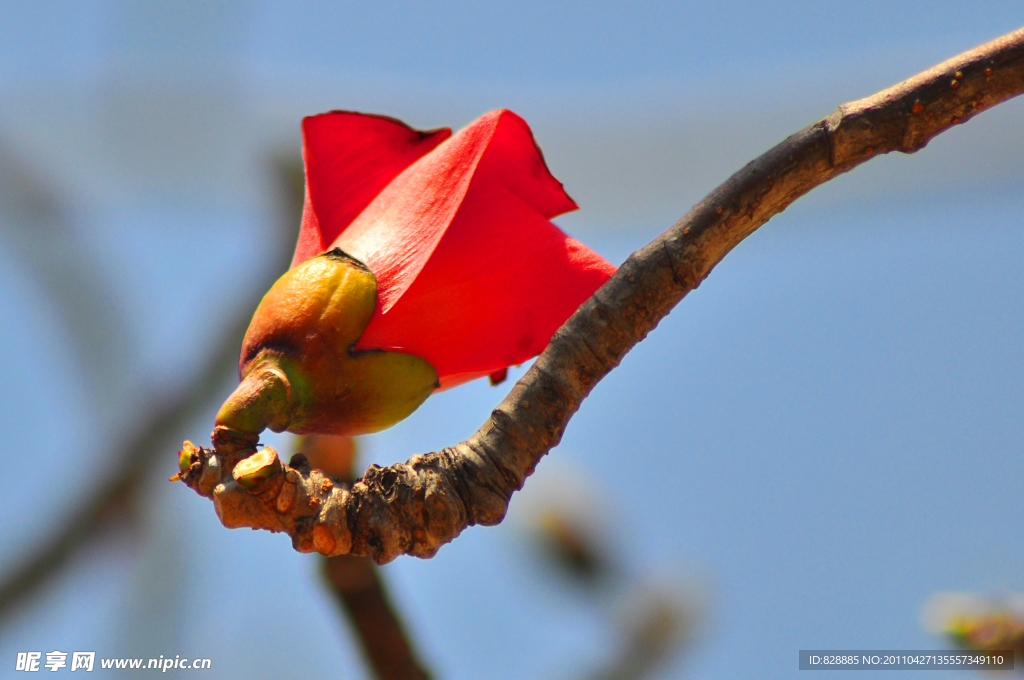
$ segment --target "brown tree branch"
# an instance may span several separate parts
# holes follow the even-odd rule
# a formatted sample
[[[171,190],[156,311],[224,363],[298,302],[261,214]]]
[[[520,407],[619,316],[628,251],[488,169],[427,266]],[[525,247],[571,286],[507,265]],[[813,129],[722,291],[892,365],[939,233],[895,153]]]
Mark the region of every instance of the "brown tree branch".
[[[182,480],[203,495],[213,498],[220,520],[228,527],[246,526],[288,532],[297,551],[368,556],[383,564],[404,553],[427,558],[471,524],[493,525],[503,520],[512,492],[519,490],[542,456],[559,442],[567,423],[591,390],[734,246],[802,195],[877,155],[894,151],[911,153],[923,147],[931,138],[984,110],[1024,92],[1024,28],[961,55],[871,97],[841,106],[831,115],[798,132],[744,167],[711,193],[665,233],[629,257],[616,274],[556,332],[547,348],[475,435],[456,446],[384,468],[373,466],[352,487],[336,482],[297,456],[285,467],[271,450],[256,454],[256,439],[223,429],[214,432],[212,450],[187,446]],[[237,462],[252,455],[238,470]]]

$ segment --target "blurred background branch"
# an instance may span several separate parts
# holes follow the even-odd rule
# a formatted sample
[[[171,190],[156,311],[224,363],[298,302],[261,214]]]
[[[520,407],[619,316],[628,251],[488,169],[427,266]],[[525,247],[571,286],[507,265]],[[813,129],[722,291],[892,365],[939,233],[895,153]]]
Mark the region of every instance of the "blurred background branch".
[[[431,677],[418,657],[388,593],[380,570],[369,558],[342,555],[333,557],[318,557],[322,564],[322,574],[337,603],[358,637],[364,659],[379,680],[424,680]],[[358,466],[357,447],[354,439],[346,436],[312,435],[298,439],[297,446],[300,452],[306,455],[311,465],[344,483],[351,485],[362,471]]]
[[[135,407],[127,423],[130,432],[109,438],[119,443],[107,464],[116,471],[103,486],[92,490],[45,541],[10,572],[0,576],[0,618],[17,604],[31,597],[80,551],[124,515],[132,515],[143,480],[154,466],[167,467],[166,452],[159,446],[208,411],[218,388],[237,373],[238,351],[251,316],[264,291],[288,265],[296,215],[301,213],[303,179],[301,163],[277,156],[272,161],[284,206],[277,243],[267,243],[268,251],[277,253],[274,265],[264,269],[266,276],[238,306],[235,318],[228,321],[206,360],[200,363],[192,380],[179,381],[176,391],[134,400]],[[109,330],[125,324],[97,311],[97,303],[111,298],[102,290],[102,279],[88,275],[80,250],[67,245],[74,235],[57,200],[29,169],[0,147],[0,186],[6,194],[0,197],[0,210],[12,210],[12,222],[20,227],[17,242],[34,270],[51,291],[51,297],[60,302],[61,317],[80,352],[82,369],[97,372],[86,381],[100,391],[94,399],[109,408],[125,399],[105,392],[118,385],[118,368],[127,365],[115,340],[122,336]]]
[[[930,633],[941,636],[947,644],[962,649],[979,652],[987,652],[1012,650],[1015,656],[1015,673],[1024,675],[1024,595],[1012,592],[994,596],[965,592],[942,592],[932,595],[926,603],[921,614],[922,624]]]

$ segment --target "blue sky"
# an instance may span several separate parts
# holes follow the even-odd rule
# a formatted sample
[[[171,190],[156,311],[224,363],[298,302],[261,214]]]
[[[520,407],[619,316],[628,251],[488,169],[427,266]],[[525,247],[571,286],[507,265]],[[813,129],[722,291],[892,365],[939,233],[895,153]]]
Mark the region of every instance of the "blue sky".
[[[1024,23],[1020,2],[519,3],[511,10],[483,4],[206,2],[190,5],[120,0],[102,3],[4,3],[0,13],[0,153],[51,195],[56,206],[43,220],[0,187],[0,314],[10,387],[0,421],[18,480],[0,500],[0,568],[9,566],[68,510],[109,454],[104,440],[125,436],[138,403],[188,380],[264,265],[278,226],[266,159],[298,152],[300,117],[335,107],[386,113],[422,128],[463,125],[490,108],[511,107],[529,120],[552,168],[583,208],[558,223],[615,262],[648,241],[746,161],[843,102],[864,96]],[[741,245],[594,391],[500,528],[472,528],[432,560],[401,559],[384,569],[424,655],[442,678],[575,677],[606,659],[617,638],[604,621],[628,607],[632,591],[594,600],[564,585],[536,556],[525,535],[531,489],[580,483],[591,518],[637,583],[708,601],[698,644],[659,677],[790,677],[805,648],[918,649],[942,646],[919,623],[921,607],[937,591],[1007,592],[1024,590],[1024,550],[1012,537],[1023,508],[1017,478],[1021,445],[1024,217],[1024,102],[1013,101],[945,134],[916,155],[883,157],[813,192]],[[289,677],[327,667],[353,679],[364,673],[315,575],[315,563],[277,535],[223,530],[208,503],[165,481],[181,438],[203,439],[217,405],[166,444],[168,465],[147,484],[141,540],[115,531],[5,625],[0,636],[0,669],[23,650],[95,649],[100,656],[176,654],[212,657],[218,677]],[[411,419],[362,443],[369,459],[383,464],[454,443],[472,433],[505,392],[476,383],[432,397]],[[89,295],[62,302],[68,280],[87,282]],[[224,583],[201,597],[181,598],[196,581]],[[66,318],[93,319],[69,336]]]

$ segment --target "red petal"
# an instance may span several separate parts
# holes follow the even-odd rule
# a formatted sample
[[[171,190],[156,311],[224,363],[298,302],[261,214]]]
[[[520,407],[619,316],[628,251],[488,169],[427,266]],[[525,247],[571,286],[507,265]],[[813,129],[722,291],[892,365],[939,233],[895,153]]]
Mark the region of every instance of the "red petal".
[[[378,278],[378,310],[387,314],[414,282],[440,242],[459,209],[472,182],[504,187],[514,193],[535,212],[547,218],[578,208],[562,186],[548,171],[527,123],[510,111],[494,111],[482,116],[396,177],[331,245],[339,247],[368,265]]]
[[[379,279],[378,309],[359,342],[359,349],[392,349],[420,356],[436,367],[444,388],[524,362],[539,353],[566,318],[612,274],[616,268],[554,226],[547,218],[576,206],[548,171],[524,121],[510,111],[489,113],[399,175],[334,243],[369,265]]]
[[[302,125],[304,142],[303,152],[306,175],[306,189],[304,213],[292,266],[320,253],[359,215],[381,190],[407,167],[452,135],[449,129],[422,132],[413,129],[401,122],[387,117],[337,111],[305,118]]]

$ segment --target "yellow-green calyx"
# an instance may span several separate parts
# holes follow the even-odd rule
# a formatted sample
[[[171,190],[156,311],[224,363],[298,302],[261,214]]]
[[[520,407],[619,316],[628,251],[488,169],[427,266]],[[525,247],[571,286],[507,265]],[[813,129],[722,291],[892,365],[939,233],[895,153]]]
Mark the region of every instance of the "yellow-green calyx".
[[[257,433],[268,427],[275,431],[286,430],[301,434],[317,433],[354,435],[379,431],[407,417],[438,387],[438,374],[428,362],[412,355],[383,351],[355,352],[354,347],[373,315],[377,298],[377,280],[365,266],[337,249],[305,261],[285,274],[272,286],[258,307],[244,339],[240,367],[242,382],[217,413],[216,424],[244,432]]]

